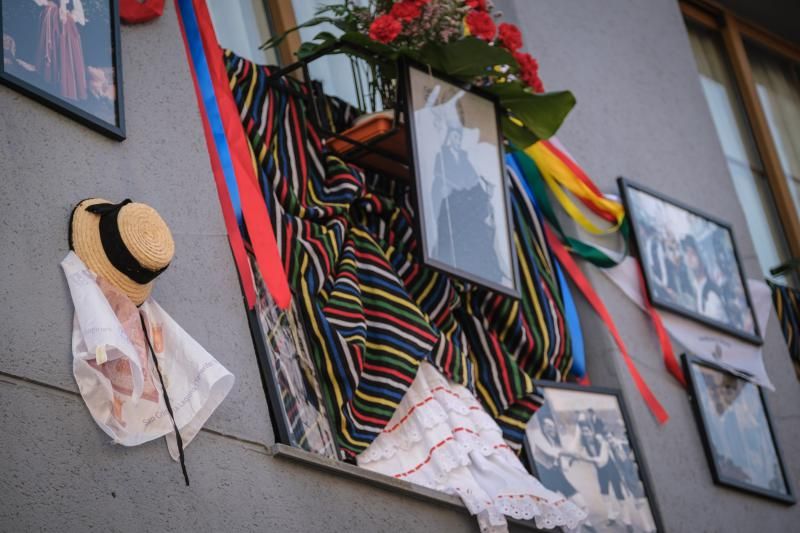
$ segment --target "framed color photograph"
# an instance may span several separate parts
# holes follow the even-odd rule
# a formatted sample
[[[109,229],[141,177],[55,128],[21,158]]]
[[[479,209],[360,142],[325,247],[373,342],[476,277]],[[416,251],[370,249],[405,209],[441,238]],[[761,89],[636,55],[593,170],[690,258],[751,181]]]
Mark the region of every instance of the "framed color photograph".
[[[587,519],[580,529],[581,533],[626,531],[640,533],[649,533],[663,530],[652,496],[646,473],[621,396],[617,390],[541,381],[535,384],[543,394],[545,402],[526,427],[525,449],[532,472],[546,488],[561,494],[587,512]]]
[[[0,70],[0,82],[116,140],[123,140],[125,136],[117,0],[0,0],[0,27],[3,39],[3,61]]]
[[[253,310],[248,311],[248,317],[266,393],[268,397],[274,432],[279,442],[334,459],[341,459],[322,398],[319,383],[301,322],[293,303],[286,311],[280,310],[270,296],[254,258],[251,255],[250,262],[254,275],[257,300]]]
[[[762,342],[753,307],[737,251],[732,227],[726,223],[635,183],[619,178],[619,184],[632,227],[635,242],[651,302],[657,306],[702,322],[711,327],[755,344]]]
[[[408,111],[408,127],[412,158],[418,225],[423,263],[467,281],[518,298],[517,270],[508,184],[504,166],[503,145],[496,101],[491,97],[464,87],[436,73],[407,63],[403,70],[405,95]]]
[[[788,503],[795,503],[794,493],[782,460],[771,419],[761,388],[711,363],[684,353],[683,359],[685,374],[689,382],[691,399],[715,483],[731,487]]]

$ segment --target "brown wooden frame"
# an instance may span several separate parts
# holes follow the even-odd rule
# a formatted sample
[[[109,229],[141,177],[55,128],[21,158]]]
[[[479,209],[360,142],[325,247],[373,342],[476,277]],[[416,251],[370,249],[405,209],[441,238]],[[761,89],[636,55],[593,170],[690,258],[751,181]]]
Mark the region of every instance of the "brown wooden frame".
[[[741,19],[714,0],[680,0],[680,8],[685,18],[702,26],[720,33],[728,60],[733,72],[736,82],[762,163],[788,246],[790,254],[795,257],[800,257],[800,220],[790,192],[787,177],[783,171],[774,140],[768,126],[765,114],[757,93],[750,63],[747,56],[744,44],[745,39],[765,48],[778,55],[800,64],[800,47],[776,36],[758,26]]]

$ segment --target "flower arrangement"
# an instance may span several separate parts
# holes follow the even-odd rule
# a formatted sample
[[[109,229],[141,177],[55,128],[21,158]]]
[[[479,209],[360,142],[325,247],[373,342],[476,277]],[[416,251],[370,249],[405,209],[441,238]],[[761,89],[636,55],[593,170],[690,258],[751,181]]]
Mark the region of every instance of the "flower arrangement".
[[[342,32],[338,37],[325,31],[301,46],[297,55],[302,59],[339,44],[351,44],[370,53],[358,55],[369,64],[373,73],[371,87],[386,103],[394,100],[397,58],[404,57],[425,64],[465,83],[476,85],[498,97],[501,105],[508,113],[500,119],[506,138],[519,148],[525,148],[539,139],[552,137],[576,101],[569,91],[545,92],[536,59],[523,50],[522,32],[513,24],[497,21],[502,16],[495,11],[491,0],[369,0],[360,6],[351,0],[342,3],[324,6],[317,13],[316,17],[289,31],[325,23],[331,23]],[[285,38],[286,33],[265,43],[264,47],[276,46]]]

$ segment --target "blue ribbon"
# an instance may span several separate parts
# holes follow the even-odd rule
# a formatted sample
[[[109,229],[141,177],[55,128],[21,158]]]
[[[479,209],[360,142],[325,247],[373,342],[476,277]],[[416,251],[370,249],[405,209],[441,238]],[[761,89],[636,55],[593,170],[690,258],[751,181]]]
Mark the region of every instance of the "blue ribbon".
[[[182,20],[199,89],[201,93],[206,114],[220,161],[233,210],[238,224],[242,228],[243,221],[242,208],[231,156],[214,89],[213,84],[201,38],[195,12],[191,0],[177,0],[179,11]]]
[[[551,260],[554,265],[564,308],[564,317],[570,337],[573,362],[571,370],[572,374],[578,377],[584,377],[586,373],[585,348],[581,325],[574,299],[561,267],[556,258],[551,255]],[[519,182],[533,205],[540,224],[545,224],[535,197],[525,179],[520,179]],[[523,175],[520,168],[512,155],[508,154],[506,158],[506,166],[511,168],[519,176]]]

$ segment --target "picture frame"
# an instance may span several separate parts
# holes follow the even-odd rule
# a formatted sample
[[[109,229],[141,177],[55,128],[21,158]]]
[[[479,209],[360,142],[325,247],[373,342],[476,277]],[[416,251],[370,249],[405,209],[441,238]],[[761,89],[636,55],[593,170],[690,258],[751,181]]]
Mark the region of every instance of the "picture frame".
[[[308,345],[308,338],[293,302],[287,310],[280,310],[270,295],[254,257],[250,255],[250,264],[254,277],[256,300],[254,307],[247,311],[248,321],[258,361],[259,369],[266,395],[274,434],[277,442],[318,454],[328,458],[340,460],[344,458],[336,442],[331,419],[326,410]]]
[[[69,0],[62,4],[59,0],[0,0],[0,32],[3,36],[3,60],[0,66],[0,83],[9,87],[88,127],[114,140],[121,141],[126,138],[118,0]]]
[[[399,94],[404,107],[413,203],[416,214],[415,230],[421,246],[419,254],[422,264],[471,284],[477,285],[513,298],[520,298],[517,257],[513,239],[514,229],[510,196],[510,183],[505,167],[500,112],[497,97],[449,77],[426,66],[404,58],[399,64]]]
[[[617,181],[632,229],[633,243],[639,258],[649,299],[655,306],[700,322],[712,328],[756,345],[763,343],[757,319],[738,252],[732,226],[728,223],[649,188],[621,177]]]
[[[796,498],[790,477],[786,469],[762,388],[715,364],[690,354],[683,354],[682,359],[688,386],[688,392],[714,483],[788,504],[796,504]]]
[[[620,391],[608,388],[547,381],[535,381],[535,385],[544,398],[545,403],[530,420],[526,428],[524,443],[525,455],[531,472],[547,489],[559,493],[586,511],[588,516],[581,531],[603,533],[627,529],[636,533],[664,531],[652,490],[647,467],[636,438],[634,430]]]

